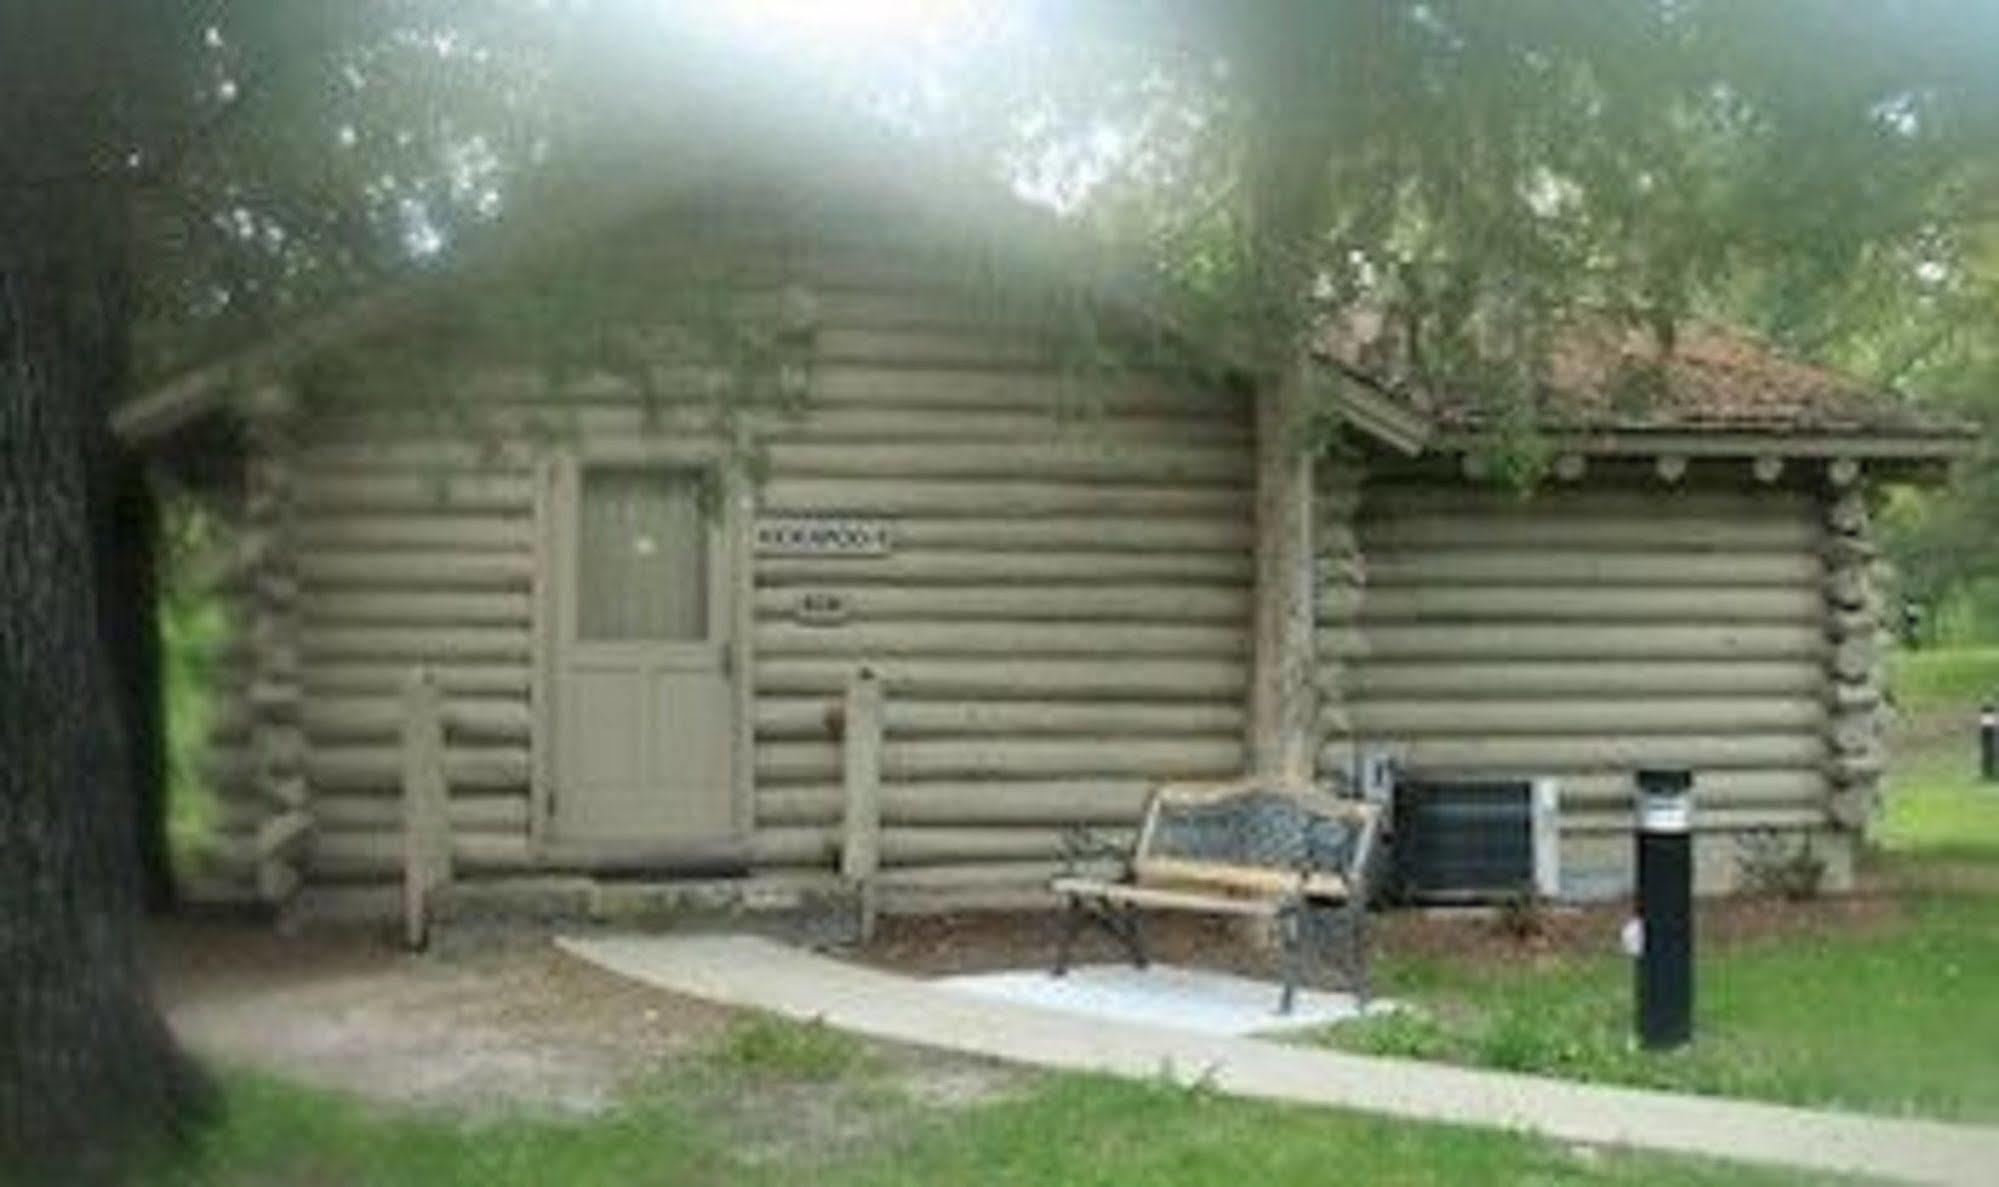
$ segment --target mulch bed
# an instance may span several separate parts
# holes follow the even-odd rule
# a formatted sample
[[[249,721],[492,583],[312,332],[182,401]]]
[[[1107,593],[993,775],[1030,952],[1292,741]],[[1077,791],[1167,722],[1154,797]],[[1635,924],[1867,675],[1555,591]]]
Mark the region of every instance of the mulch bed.
[[[1547,963],[1618,951],[1618,933],[1629,912],[1623,904],[1584,907],[1554,907],[1521,914],[1491,909],[1385,910],[1373,917],[1374,955],[1437,960],[1458,964]],[[924,976],[1042,967],[1051,964],[1061,915],[1050,910],[958,913],[884,918],[873,941],[851,954],[867,964]],[[1701,944],[1726,947],[1765,941],[1852,934],[1894,927],[1905,915],[1899,902],[1881,886],[1866,883],[1854,894],[1800,902],[1764,897],[1741,897],[1700,903],[1696,925]],[[1158,913],[1146,919],[1148,949],[1162,963],[1268,977],[1275,967],[1272,954],[1252,926],[1226,918]],[[1102,933],[1086,932],[1076,951],[1078,963],[1122,961],[1124,952]]]

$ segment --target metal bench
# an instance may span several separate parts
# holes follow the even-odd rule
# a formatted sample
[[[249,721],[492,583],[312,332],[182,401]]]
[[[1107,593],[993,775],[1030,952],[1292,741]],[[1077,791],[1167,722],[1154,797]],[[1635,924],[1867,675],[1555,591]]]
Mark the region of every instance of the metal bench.
[[[1067,901],[1053,972],[1066,974],[1075,941],[1087,924],[1095,924],[1119,941],[1139,968],[1148,965],[1142,921],[1147,910],[1172,910],[1272,920],[1283,959],[1280,1012],[1291,1011],[1307,953],[1337,953],[1349,986],[1364,1001],[1367,995],[1366,907],[1368,880],[1379,815],[1372,804],[1339,798],[1318,790],[1245,779],[1222,784],[1168,784],[1155,789],[1146,804],[1136,841],[1128,852],[1109,847],[1083,829],[1070,834],[1068,871],[1054,878],[1050,887]],[[1111,878],[1085,876],[1078,868],[1083,860],[1116,859],[1122,872]]]

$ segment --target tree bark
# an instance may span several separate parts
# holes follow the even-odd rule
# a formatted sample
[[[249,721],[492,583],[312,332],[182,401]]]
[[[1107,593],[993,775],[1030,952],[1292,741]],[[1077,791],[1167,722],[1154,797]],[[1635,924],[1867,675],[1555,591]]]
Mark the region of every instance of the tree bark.
[[[1258,472],[1255,600],[1248,736],[1250,764],[1255,774],[1293,782],[1311,779],[1314,768],[1315,580],[1312,528],[1314,448],[1310,433],[1313,316],[1310,296],[1315,275],[1315,242],[1326,216],[1329,165],[1342,123],[1335,101],[1349,82],[1335,66],[1348,39],[1341,34],[1360,7],[1353,0],[1284,0],[1279,4],[1242,9],[1236,49],[1244,67],[1249,123],[1244,196],[1252,252],[1245,306],[1251,311],[1256,375]]]
[[[124,624],[148,620],[152,590],[128,586],[146,562],[120,555],[119,471],[105,412],[126,386],[133,294],[125,238],[127,196],[117,181],[100,179],[0,190],[0,1168],[27,1170],[29,1181],[78,1182],[114,1177],[130,1155],[184,1131],[208,1097],[203,1080],[178,1051],[153,1003],[140,952],[142,881],[132,771],[156,760],[129,743],[113,650],[128,656],[128,692],[148,674],[150,639],[123,635]]]
[[[1314,676],[1317,658],[1315,638],[1315,578],[1312,542],[1312,454],[1305,441],[1303,376],[1294,367],[1257,396],[1258,461],[1255,601],[1250,704],[1250,763],[1255,774],[1288,782],[1308,781],[1313,775]]]
[[[106,480],[103,491],[92,499],[97,509],[93,531],[99,632],[105,643],[125,732],[129,794],[134,806],[134,858],[140,871],[143,902],[150,912],[165,913],[175,905],[175,890],[168,839],[162,656],[159,631],[158,508],[140,460],[120,450],[99,468]]]

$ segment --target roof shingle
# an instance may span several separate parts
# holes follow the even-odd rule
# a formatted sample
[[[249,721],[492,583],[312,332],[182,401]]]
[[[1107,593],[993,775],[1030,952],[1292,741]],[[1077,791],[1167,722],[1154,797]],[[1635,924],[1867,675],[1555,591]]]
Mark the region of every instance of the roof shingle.
[[[1749,333],[1708,323],[1683,324],[1669,354],[1649,331],[1606,323],[1598,326],[1573,326],[1559,334],[1549,362],[1549,381],[1537,412],[1543,430],[1570,432],[1647,431],[1848,434],[1859,436],[1964,437],[1970,426],[1897,393],[1876,389],[1838,371],[1792,359]],[[1357,377],[1394,391],[1425,410],[1442,430],[1477,430],[1488,410],[1475,393],[1421,389],[1396,377],[1396,337],[1379,315],[1363,313],[1346,318],[1321,334],[1322,355]]]

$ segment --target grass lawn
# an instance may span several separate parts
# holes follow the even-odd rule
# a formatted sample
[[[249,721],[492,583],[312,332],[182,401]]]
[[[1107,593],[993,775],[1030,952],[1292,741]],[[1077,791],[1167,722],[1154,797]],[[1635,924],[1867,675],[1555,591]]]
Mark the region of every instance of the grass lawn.
[[[1346,1049],[1662,1088],[1899,1114],[1999,1123],[1999,897],[1934,896],[1911,904],[1906,919],[1872,928],[1872,934],[1751,941],[1724,951],[1702,951],[1697,974],[1696,1043],[1687,1050],[1660,1056],[1631,1048],[1632,985],[1629,962],[1619,956],[1571,957],[1514,969],[1436,962],[1384,962],[1383,991],[1421,1005],[1421,1012],[1387,1017],[1333,1032],[1327,1040]]]
[[[1894,674],[1898,702],[1905,718],[1880,839],[1890,853],[1918,860],[1962,860],[1991,866],[1999,879],[1999,786],[1978,782],[1976,718],[1980,704],[1999,701],[1999,648],[1907,652],[1897,657]]]
[[[898,1112],[900,1124],[834,1153],[807,1147],[773,1158],[749,1158],[705,1109],[674,1088],[643,1092],[611,1116],[583,1121],[520,1119],[474,1124],[381,1110],[353,1100],[240,1074],[226,1080],[227,1115],[194,1156],[161,1166],[143,1181],[165,1187],[249,1187],[270,1184],[466,1187],[796,1183],[809,1178],[827,1187],[892,1184],[1201,1185],[1238,1181],[1272,1184],[1370,1183],[1776,1184],[1819,1180],[1734,1165],[1566,1147],[1526,1137],[1451,1127],[1393,1122],[1353,1114],[1243,1103],[1195,1089],[1076,1076],[1041,1078],[1022,1096],[955,1112],[884,1098],[876,1107]],[[718,1066],[741,1096],[783,1091],[785,1073],[750,1075]],[[864,1070],[852,1087],[867,1091]]]
[[[1899,706],[1911,714],[1972,711],[1985,698],[1999,699],[1999,647],[1962,647],[1898,652],[1893,660],[1892,683]]]
[[[1819,1181],[1733,1165],[1569,1148],[1528,1137],[1454,1127],[1415,1124],[1327,1110],[1285,1107],[1227,1099],[1198,1089],[1070,1076],[1050,1079],[1031,1095],[931,1127],[906,1144],[863,1158],[826,1176],[830,1184],[900,1184],[917,1187],[940,1183],[1209,1185],[1231,1183],[1281,1184],[1656,1183],[1767,1183]]]
[[[1654,1087],[1990,1123],[1999,1122],[1999,787],[1975,783],[1974,697],[1999,684],[1999,650],[1924,653],[1903,658],[1896,669],[1904,718],[1875,863],[1890,884],[1904,886],[1897,918],[1703,950],[1697,973],[1697,1041],[1690,1050],[1659,1057],[1630,1049],[1631,973],[1628,961],[1609,953],[1502,967],[1441,960],[1383,962],[1384,991],[1418,1003],[1422,1012],[1343,1029],[1326,1040],[1344,1048]],[[1977,875],[1948,892],[1915,888],[1936,884],[1927,874],[1941,866]]]
[[[1974,738],[1961,728],[1942,745],[1918,750],[1892,781],[1879,836],[1881,846],[1891,857],[1917,863],[1967,863],[1987,868],[1999,882],[1999,784],[1979,782],[1975,769]]]

